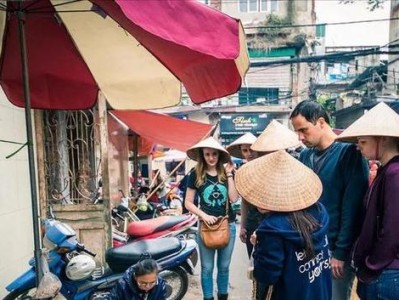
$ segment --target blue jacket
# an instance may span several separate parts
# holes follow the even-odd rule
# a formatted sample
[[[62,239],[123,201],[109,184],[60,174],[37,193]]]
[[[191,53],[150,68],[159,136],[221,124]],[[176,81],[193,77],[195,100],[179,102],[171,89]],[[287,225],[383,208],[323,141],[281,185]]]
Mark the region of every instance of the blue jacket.
[[[166,289],[165,282],[162,278],[158,276],[158,283],[150,290],[147,293],[139,289],[133,276],[133,269],[134,268],[130,267],[112,290],[110,295],[107,295],[105,299],[110,300],[166,300]]]
[[[330,222],[328,235],[330,248],[332,252],[332,257],[342,261],[349,260],[352,247],[360,231],[362,207],[362,201],[368,187],[368,178],[369,170],[367,162],[356,148],[356,145],[347,143],[335,142],[331,146],[321,152],[315,148],[306,149],[301,152],[299,160],[310,168],[318,175],[322,182],[323,186],[323,191],[319,200],[326,208],[329,214]],[[315,162],[319,159],[319,163]]]
[[[331,300],[331,287],[332,283],[329,251],[327,233],[329,218],[326,210],[322,204],[315,204],[306,210],[319,222],[320,226],[312,235],[313,243],[316,255],[312,260],[306,260],[304,256],[304,242],[297,230],[293,228],[288,217],[287,213],[272,213],[264,218],[257,230],[257,242],[253,256],[254,260],[254,276],[257,281],[266,285],[273,285],[273,289],[272,300],[308,300],[312,299],[323,300]]]

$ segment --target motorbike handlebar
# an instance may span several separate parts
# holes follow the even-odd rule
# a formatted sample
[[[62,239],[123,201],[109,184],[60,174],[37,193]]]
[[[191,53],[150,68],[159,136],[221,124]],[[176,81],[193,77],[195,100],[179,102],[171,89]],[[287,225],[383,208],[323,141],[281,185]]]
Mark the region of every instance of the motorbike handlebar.
[[[78,250],[86,253],[94,257],[96,256],[96,254],[86,249],[84,245],[82,244],[78,244],[77,247]]]
[[[120,213],[119,215],[119,210],[117,208],[113,208],[111,212],[112,217],[117,218],[121,219],[119,220],[124,220],[124,218]]]

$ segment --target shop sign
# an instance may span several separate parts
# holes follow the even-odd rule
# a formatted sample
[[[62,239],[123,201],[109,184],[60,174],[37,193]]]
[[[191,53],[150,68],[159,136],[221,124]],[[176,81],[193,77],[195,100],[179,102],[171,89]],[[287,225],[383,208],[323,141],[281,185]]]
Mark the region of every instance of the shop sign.
[[[236,113],[232,114],[222,114],[220,122],[220,135],[222,143],[226,145],[246,133],[250,132],[256,136],[263,132],[263,131],[271,120],[272,116],[266,113]]]

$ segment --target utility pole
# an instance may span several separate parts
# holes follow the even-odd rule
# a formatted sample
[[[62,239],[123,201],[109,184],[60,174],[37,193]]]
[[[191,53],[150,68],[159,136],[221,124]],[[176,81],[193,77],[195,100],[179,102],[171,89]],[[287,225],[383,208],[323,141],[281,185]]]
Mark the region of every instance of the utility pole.
[[[299,77],[299,72],[300,64],[298,63],[293,63],[292,65],[291,63],[291,67],[292,85],[292,89],[291,87],[292,93],[292,104],[294,108],[297,104],[298,104],[300,99],[299,94],[299,80],[298,75]]]

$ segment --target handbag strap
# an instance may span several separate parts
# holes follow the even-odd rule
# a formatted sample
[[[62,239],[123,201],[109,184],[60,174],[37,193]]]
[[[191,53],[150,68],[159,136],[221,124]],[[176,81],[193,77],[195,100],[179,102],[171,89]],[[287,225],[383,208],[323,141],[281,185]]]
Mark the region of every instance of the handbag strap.
[[[227,193],[226,204],[226,216],[228,216],[229,208],[229,197]]]

